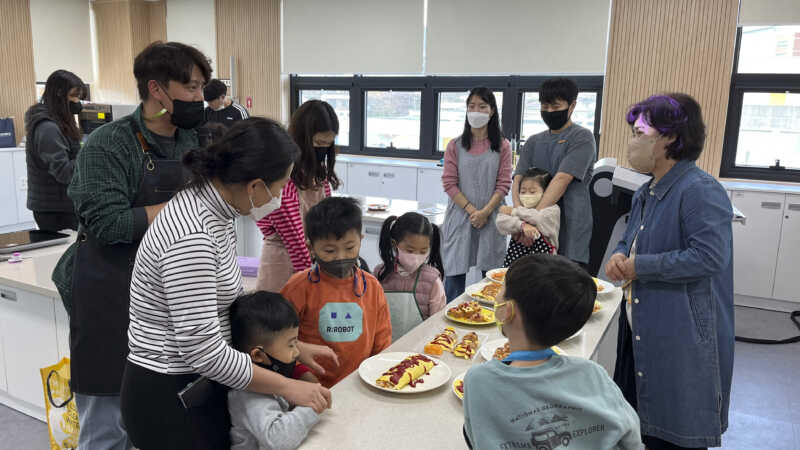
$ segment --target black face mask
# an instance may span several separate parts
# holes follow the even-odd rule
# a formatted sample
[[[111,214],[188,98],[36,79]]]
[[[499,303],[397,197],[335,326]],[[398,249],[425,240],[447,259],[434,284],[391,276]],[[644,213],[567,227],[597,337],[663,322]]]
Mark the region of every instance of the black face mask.
[[[265,369],[273,371],[282,375],[287,378],[291,378],[294,372],[295,367],[297,363],[296,359],[289,363],[284,363],[272,356],[265,352],[262,348],[258,347],[261,352],[269,358],[270,362],[269,364],[259,363],[256,362],[255,364]]]
[[[316,262],[321,270],[332,276],[342,279],[347,278],[353,275],[353,271],[356,267],[358,263],[358,258],[351,258],[329,261],[327,262],[317,258]]]
[[[564,127],[569,119],[569,107],[567,109],[549,112],[542,110],[541,112],[541,116],[543,120],[550,130],[558,130]]]
[[[69,101],[68,103],[68,107],[70,114],[74,114],[72,115],[79,114],[82,110],[82,103]]]
[[[198,127],[206,122],[205,109],[202,101],[194,101],[190,102],[174,99],[173,101],[173,111],[171,115],[171,122],[177,127],[188,130],[197,128]]]
[[[325,162],[328,152],[330,147],[319,147],[315,146],[314,148],[316,157],[318,163],[322,163]]]

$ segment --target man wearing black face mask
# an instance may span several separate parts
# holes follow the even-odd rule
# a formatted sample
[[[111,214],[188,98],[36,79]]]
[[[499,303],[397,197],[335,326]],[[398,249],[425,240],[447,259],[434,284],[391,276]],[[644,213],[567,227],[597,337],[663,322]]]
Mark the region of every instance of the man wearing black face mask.
[[[79,448],[105,449],[130,448],[130,443],[121,418],[119,393],[128,347],[127,338],[130,278],[138,245],[148,226],[171,197],[184,183],[180,160],[184,152],[199,145],[195,128],[204,122],[203,87],[212,73],[207,58],[195,48],[175,42],[155,42],[143,50],[134,60],[134,74],[142,103],[132,114],[105,125],[91,134],[78,156],[68,194],[74,204],[79,222],[77,242],[67,250],[54,270],[53,278],[70,317],[71,386],[75,396],[80,422]]]
[[[589,260],[589,250],[592,228],[592,214],[589,187],[592,175],[592,169],[597,157],[596,145],[592,131],[573,123],[570,118],[576,106],[578,87],[572,80],[564,78],[553,78],[544,82],[539,92],[542,119],[549,129],[529,138],[521,150],[514,177],[512,192],[515,207],[520,206],[519,189],[522,176],[529,168],[534,167],[546,170],[553,177],[537,206],[539,210],[558,204],[561,206],[561,227],[558,252],[585,267]],[[525,236],[515,236],[517,240],[526,246],[531,244]]]

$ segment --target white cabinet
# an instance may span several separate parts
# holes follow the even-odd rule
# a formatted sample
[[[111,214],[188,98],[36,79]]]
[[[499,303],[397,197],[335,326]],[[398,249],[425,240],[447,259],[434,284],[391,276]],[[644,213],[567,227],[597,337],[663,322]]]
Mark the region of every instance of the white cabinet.
[[[348,184],[348,164],[344,162],[337,162],[334,168],[335,172],[339,179],[341,183],[337,191],[341,193],[348,193],[350,192]]]
[[[17,191],[15,182],[13,158],[13,153],[9,151],[0,151],[0,206],[0,226],[7,226],[19,223],[17,209]]]
[[[381,224],[375,223],[365,222],[363,228],[364,237],[361,244],[360,256],[365,259],[369,267],[373,271],[377,264],[381,263],[379,248],[379,243]]]
[[[417,200],[417,168],[383,166],[349,163],[348,174],[349,187],[347,193],[353,195],[379,197],[392,199]]]
[[[40,368],[55,364],[59,359],[53,303],[54,299],[25,291],[0,286],[0,321],[2,326],[7,382],[7,392],[10,396],[39,408],[44,407]]]
[[[13,341],[6,342],[4,338],[5,335],[4,330],[4,325],[2,320],[0,320],[0,391],[7,391],[7,378],[6,374],[7,370],[5,361],[4,346],[11,345]],[[0,302],[5,301],[2,287],[0,289]]]
[[[417,192],[417,201],[421,203],[439,203],[446,204],[449,198],[444,191],[441,178],[443,171],[442,169],[418,169]]]
[[[383,197],[382,167],[377,166],[358,164],[349,164],[348,173],[349,188],[347,189],[347,193],[353,195]]]
[[[748,218],[743,226],[733,226],[734,250],[734,293],[756,297],[772,298],[774,279],[784,205],[785,194],[742,191],[733,191],[732,196],[732,203]]]
[[[57,298],[54,301],[56,332],[58,348],[58,358],[70,357],[69,334],[69,318],[61,300]]]
[[[785,203],[783,211],[783,219],[780,237],[780,244],[775,275],[773,297],[780,300],[800,302],[800,289],[798,289],[797,279],[800,265],[800,195],[786,195]]]
[[[17,151],[12,153],[13,159],[14,180],[17,204],[17,218],[18,222],[34,222],[33,213],[27,207],[27,194],[28,190],[27,179],[27,174],[26,155],[25,151]]]
[[[387,198],[408,200],[417,201],[417,175],[418,169],[414,168],[398,167],[381,167],[381,175],[383,190],[381,195]]]

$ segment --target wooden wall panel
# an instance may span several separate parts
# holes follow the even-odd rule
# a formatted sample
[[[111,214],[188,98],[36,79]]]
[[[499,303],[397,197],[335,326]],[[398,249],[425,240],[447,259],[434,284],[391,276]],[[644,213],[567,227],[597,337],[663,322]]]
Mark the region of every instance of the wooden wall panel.
[[[704,150],[697,162],[698,166],[718,177],[721,158],[735,43],[738,8],[738,0],[613,0],[612,7],[601,128],[600,157],[615,157],[621,165],[627,165],[626,145],[632,133],[624,118],[629,106],[655,93],[684,92],[694,97],[700,103],[707,129],[707,137]]]
[[[234,55],[237,65],[238,94],[240,102],[244,105],[247,97],[252,97],[253,104],[249,113],[281,120],[281,88],[280,79],[281,59],[280,0],[215,0],[218,70],[217,78],[230,78],[229,58]]]
[[[155,2],[140,0],[129,0],[131,21],[133,58],[153,41],[166,41],[166,7],[163,0]]]
[[[98,71],[96,84],[93,91],[93,100],[100,102],[108,102],[133,104],[138,103],[138,96],[132,70],[133,58],[131,15],[131,7],[127,1],[96,0],[90,4],[94,12],[96,33],[97,63]]]
[[[0,47],[0,79],[2,83],[0,90],[0,117],[14,117],[16,137],[18,143],[25,136],[24,119],[24,112],[36,102],[35,91],[35,77],[29,0],[0,0],[0,42],[4,43]]]
[[[165,0],[161,0],[154,2],[147,2],[146,4],[148,8],[148,20],[149,26],[150,42],[161,40],[162,41],[167,41],[166,12],[166,4]]]

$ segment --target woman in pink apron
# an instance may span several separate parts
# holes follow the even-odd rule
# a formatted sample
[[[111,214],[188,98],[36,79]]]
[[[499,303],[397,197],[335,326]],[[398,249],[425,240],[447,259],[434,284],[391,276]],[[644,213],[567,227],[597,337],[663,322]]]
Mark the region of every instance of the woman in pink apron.
[[[330,196],[332,190],[339,188],[340,182],[334,171],[336,152],[334,142],[339,130],[339,123],[335,111],[328,103],[318,100],[310,100],[301,105],[292,116],[288,132],[302,151],[295,165],[289,182],[282,191],[281,207],[257,223],[264,236],[257,282],[257,289],[273,292],[279,292],[293,273],[305,270],[311,266],[311,258],[305,242],[303,219],[307,211],[323,199]]]

